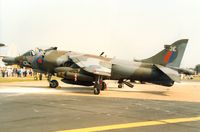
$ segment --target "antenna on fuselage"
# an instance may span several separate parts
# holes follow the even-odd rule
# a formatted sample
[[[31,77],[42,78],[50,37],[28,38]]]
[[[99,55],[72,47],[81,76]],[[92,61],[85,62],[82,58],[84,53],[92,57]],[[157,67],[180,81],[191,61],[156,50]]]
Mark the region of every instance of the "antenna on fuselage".
[[[103,51],[99,56],[101,56],[105,53]]]

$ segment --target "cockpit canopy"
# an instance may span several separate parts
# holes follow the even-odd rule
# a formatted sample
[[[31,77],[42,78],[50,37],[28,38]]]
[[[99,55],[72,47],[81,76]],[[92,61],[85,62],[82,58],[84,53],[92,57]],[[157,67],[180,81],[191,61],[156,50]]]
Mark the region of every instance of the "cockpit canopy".
[[[30,50],[23,54],[22,56],[34,56],[39,52],[44,51],[41,49],[37,48],[34,50]]]

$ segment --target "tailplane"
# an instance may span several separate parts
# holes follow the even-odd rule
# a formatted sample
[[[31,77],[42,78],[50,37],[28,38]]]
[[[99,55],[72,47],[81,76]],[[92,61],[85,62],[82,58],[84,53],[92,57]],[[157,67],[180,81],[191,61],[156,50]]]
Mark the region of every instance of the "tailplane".
[[[141,62],[143,62],[157,64],[164,66],[175,67],[179,67],[183,57],[185,50],[186,47],[188,42],[188,39],[182,39],[180,40],[179,40],[170,45],[165,45],[165,49],[153,56],[149,58],[141,60]]]

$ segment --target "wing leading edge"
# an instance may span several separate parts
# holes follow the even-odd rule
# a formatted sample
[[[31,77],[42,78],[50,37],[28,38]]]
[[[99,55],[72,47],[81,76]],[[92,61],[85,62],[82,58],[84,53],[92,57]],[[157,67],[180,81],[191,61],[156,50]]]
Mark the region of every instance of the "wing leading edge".
[[[112,67],[111,63],[105,60],[97,58],[94,58],[82,55],[71,55],[69,58],[76,64],[81,68],[86,71],[93,74],[98,75],[106,76],[110,77],[111,75],[111,65]]]

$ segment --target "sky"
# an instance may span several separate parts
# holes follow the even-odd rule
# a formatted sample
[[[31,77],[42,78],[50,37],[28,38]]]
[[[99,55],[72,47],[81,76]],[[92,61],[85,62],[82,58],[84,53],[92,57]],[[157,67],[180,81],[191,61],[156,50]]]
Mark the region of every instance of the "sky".
[[[12,56],[20,54],[30,49],[33,49],[37,47],[46,48],[53,46],[57,46],[61,50],[68,50],[99,55],[103,50],[107,56],[119,58],[128,60],[148,58],[163,49],[165,44],[171,44],[180,39],[189,39],[188,45],[182,62],[181,67],[193,67],[197,64],[200,64],[200,11],[200,0],[0,0],[0,43],[4,43],[8,46],[0,49],[1,54],[10,55]]]

